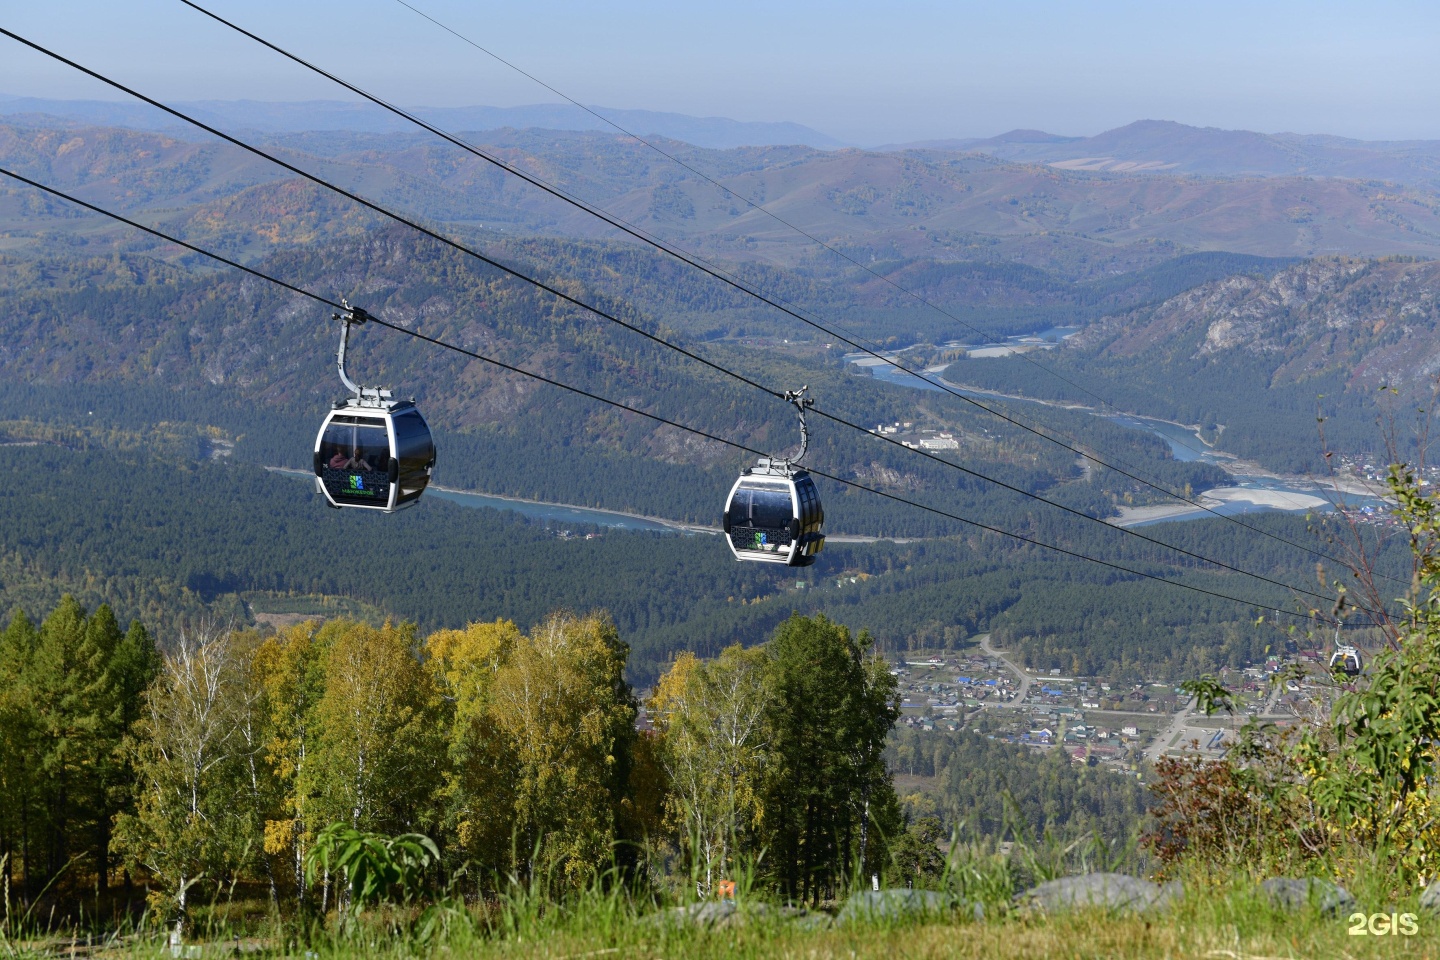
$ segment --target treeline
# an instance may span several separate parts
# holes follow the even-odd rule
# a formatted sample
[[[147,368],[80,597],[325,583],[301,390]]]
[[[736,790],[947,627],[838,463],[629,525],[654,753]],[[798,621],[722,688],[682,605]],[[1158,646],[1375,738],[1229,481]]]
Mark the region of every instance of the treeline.
[[[0,857],[8,890],[30,904],[50,890],[67,903],[145,884],[154,906],[183,926],[194,895],[243,883],[283,909],[327,909],[340,901],[334,874],[311,869],[331,824],[370,834],[423,833],[439,845],[443,886],[482,894],[516,877],[566,889],[583,888],[612,866],[635,883],[710,885],[748,868],[788,899],[811,902],[835,895],[854,869],[885,873],[887,839],[903,826],[882,753],[897,712],[895,681],[867,639],[823,618],[791,617],[760,648],[728,650],[714,660],[681,657],[659,683],[646,731],[637,731],[638,702],[624,677],[628,648],[607,615],[552,614],[527,633],[505,620],[420,635],[412,625],[310,622],[268,636],[217,628],[182,634],[160,654],[139,623],[123,634],[105,606],[90,615],[68,597],[38,626],[17,615],[0,638],[0,789]]]
[[[995,839],[1028,840],[1045,836],[1047,832],[1060,836],[1097,834],[1109,841],[1134,839],[1150,802],[1146,789],[1136,778],[1097,766],[1073,764],[1063,746],[1041,753],[969,731],[956,735],[902,727],[893,735],[886,751],[886,763],[895,775],[927,778],[922,794],[901,799],[912,810],[932,809],[940,815],[946,831],[958,830],[964,835]]]

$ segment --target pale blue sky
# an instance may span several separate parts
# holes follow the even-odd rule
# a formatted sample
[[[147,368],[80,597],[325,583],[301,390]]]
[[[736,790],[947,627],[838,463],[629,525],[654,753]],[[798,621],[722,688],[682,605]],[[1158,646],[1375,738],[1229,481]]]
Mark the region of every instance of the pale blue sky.
[[[1274,132],[1330,133],[1371,139],[1440,138],[1440,2],[1021,2],[810,2],[806,0],[654,2],[650,0],[480,2],[409,0],[585,103],[752,120],[794,120],[857,144],[993,134],[1020,126],[1087,135],[1143,118]],[[341,94],[172,0],[0,0],[1,24],[158,96],[174,99],[342,99]],[[211,0],[211,8],[393,100],[410,105],[514,105],[554,101],[553,96],[450,37],[391,0]],[[112,98],[112,93],[0,38],[0,93],[63,98]]]

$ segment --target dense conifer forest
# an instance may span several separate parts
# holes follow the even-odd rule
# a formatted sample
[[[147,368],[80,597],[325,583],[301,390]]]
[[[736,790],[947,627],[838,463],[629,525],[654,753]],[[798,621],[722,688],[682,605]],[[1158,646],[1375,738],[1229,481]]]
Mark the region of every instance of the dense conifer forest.
[[[72,449],[48,443],[4,448],[0,476],[12,492],[0,505],[0,526],[7,531],[0,602],[35,615],[71,591],[92,604],[105,602],[164,631],[210,616],[252,622],[247,606],[268,610],[285,597],[337,597],[434,629],[504,616],[528,628],[555,609],[607,609],[632,644],[631,679],[650,683],[678,649],[712,656],[725,646],[764,634],[792,611],[822,611],[873,634],[887,648],[959,645],[978,632],[991,631],[1035,666],[1138,679],[1191,674],[1249,662],[1290,636],[1275,626],[1255,628],[1255,609],[1049,553],[991,535],[827,546],[816,566],[800,573],[737,565],[714,536],[605,531],[599,540],[561,540],[543,524],[500,511],[467,508],[432,498],[395,517],[356,516],[327,509],[306,481],[240,463],[167,459],[150,450]],[[1032,523],[1037,536],[1113,557],[1139,570],[1283,608],[1296,608],[1296,596],[1225,571],[1204,572],[1194,561],[1085,523]],[[1223,520],[1160,527],[1168,542],[1303,585],[1316,574],[1310,556]],[[1291,540],[1309,536],[1304,519],[1275,516],[1248,520]]]

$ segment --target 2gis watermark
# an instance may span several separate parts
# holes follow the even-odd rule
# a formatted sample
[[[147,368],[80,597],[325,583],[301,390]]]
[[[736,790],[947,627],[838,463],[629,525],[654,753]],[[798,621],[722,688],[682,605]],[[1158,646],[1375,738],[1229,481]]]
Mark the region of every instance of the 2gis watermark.
[[[1419,932],[1418,917],[1411,913],[1380,913],[1366,914],[1357,912],[1347,917],[1348,933],[1352,936],[1412,936]]]

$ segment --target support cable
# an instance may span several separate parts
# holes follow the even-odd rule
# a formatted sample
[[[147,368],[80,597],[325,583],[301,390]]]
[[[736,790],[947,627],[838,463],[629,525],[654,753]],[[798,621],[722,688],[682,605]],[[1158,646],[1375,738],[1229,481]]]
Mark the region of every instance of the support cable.
[[[1218,599],[1302,620],[1333,625],[1336,621],[1313,610],[1303,613],[1240,598],[1132,568],[965,517],[813,468],[807,468],[808,472],[840,484],[968,525],[974,528],[1077,559],[1098,564],[1118,572],[1167,584]],[[565,383],[385,320],[367,313],[368,321],[438,347],[615,408],[755,456],[765,456],[763,452],[740,443]],[[351,310],[344,302],[318,294],[129,218],[0,166],[0,174],[256,278],[338,310]]]
[[[294,53],[248,30],[191,0],[179,0],[186,6],[233,30],[276,53],[340,86],[403,119],[480,159],[516,177],[573,207],[601,220],[616,229],[668,255],[738,291],[750,296],[807,325],[861,352],[932,386],[999,419],[1057,445],[1083,458],[1140,484],[1147,486],[1155,491],[1182,502],[1207,513],[1264,536],[1304,551],[1314,557],[1318,557],[1344,566],[1344,561],[1314,547],[1299,543],[1281,535],[1247,523],[1204,504],[1201,499],[1188,497],[1158,481],[1134,474],[1141,469],[1121,458],[1111,458],[1124,465],[1126,469],[1080,448],[1080,441],[1060,433],[1066,440],[1057,439],[1051,432],[1059,432],[1051,427],[1036,427],[1024,417],[1007,415],[957,389],[944,380],[935,381],[926,376],[921,372],[901,364],[897,358],[885,356],[877,345],[861,337],[856,340],[804,315],[799,312],[800,308],[780,296],[771,296],[725,271],[714,263],[682,248],[669,240],[661,240],[622,218],[569,193],[540,177],[497,157],[456,135],[444,130],[394,104],[356,85]],[[670,160],[729,194],[742,200],[798,233],[839,255],[880,279],[918,299],[929,307],[941,312],[954,321],[997,343],[1002,343],[967,322],[963,321],[919,295],[897,284],[889,278],[833,248],[826,243],[773,213],[751,200],[736,193],[674,155],[604,117],[591,109],[577,102],[509,62],[463,36],[402,0],[395,0],[399,3],[428,20],[477,49],[536,82],[597,118],[629,137],[633,137]],[[1050,373],[1080,390],[1085,390],[1077,384],[1033,360],[1025,354],[1018,354]],[[1113,410],[1116,406],[1086,390],[1096,400]],[[1396,577],[1386,577],[1399,583],[1405,583]],[[1181,445],[1198,452],[1181,442]]]
[[[778,399],[784,399],[784,392],[773,390],[751,379],[621,319],[610,313],[485,255],[434,230],[322,178],[242,140],[6,29],[0,27],[0,33],[192,125],[377,213],[516,278],[529,283],[571,304],[633,332],[722,374]],[[994,479],[956,463],[881,436],[884,440],[964,473],[1110,529],[1219,567],[1328,602],[1329,598],[1310,590],[1281,582],[1164,542],[1128,528],[1114,526],[1099,518],[1026,490]],[[862,426],[815,408],[816,413],[869,436],[876,436]],[[1361,607],[1374,620],[1380,615],[1375,611]]]

